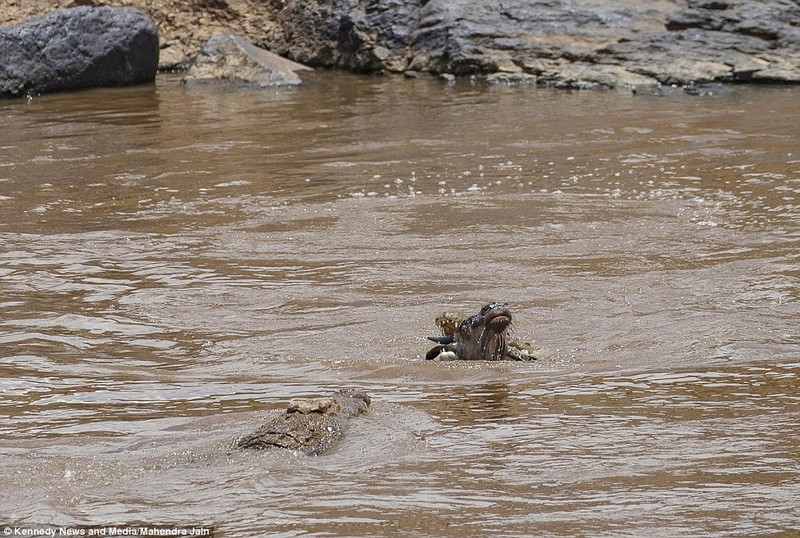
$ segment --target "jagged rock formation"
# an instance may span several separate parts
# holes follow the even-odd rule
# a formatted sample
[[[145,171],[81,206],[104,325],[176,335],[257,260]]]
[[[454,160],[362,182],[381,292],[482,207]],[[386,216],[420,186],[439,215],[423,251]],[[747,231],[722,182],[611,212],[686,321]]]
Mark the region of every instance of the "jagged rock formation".
[[[309,65],[333,66],[361,72],[387,71],[392,72],[419,71],[460,75],[499,74],[488,78],[497,82],[536,82],[565,87],[602,87],[722,81],[800,82],[800,5],[794,0],[691,0],[687,3],[670,0],[569,2],[565,0],[507,0],[501,3],[469,0],[331,0],[290,0],[277,16],[275,25],[267,32],[265,42],[277,52]]]

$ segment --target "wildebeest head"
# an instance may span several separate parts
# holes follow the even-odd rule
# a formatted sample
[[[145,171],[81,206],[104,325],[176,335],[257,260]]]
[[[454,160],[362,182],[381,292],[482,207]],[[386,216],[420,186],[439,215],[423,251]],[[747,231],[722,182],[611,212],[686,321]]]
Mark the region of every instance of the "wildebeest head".
[[[455,334],[455,351],[459,359],[466,360],[502,360],[507,350],[507,334],[512,322],[512,315],[505,302],[492,302],[482,307],[479,313],[466,319],[459,324]]]

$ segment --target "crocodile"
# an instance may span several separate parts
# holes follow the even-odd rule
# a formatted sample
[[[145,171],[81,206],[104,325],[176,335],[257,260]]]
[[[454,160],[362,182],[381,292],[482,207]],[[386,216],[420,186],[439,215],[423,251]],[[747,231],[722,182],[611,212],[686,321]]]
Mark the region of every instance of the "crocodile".
[[[242,437],[237,442],[237,447],[245,449],[258,449],[281,448],[293,450],[314,456],[323,454],[330,450],[343,436],[349,419],[367,413],[371,404],[371,398],[361,389],[344,389],[330,397],[292,400],[285,412],[272,418],[253,433]]]

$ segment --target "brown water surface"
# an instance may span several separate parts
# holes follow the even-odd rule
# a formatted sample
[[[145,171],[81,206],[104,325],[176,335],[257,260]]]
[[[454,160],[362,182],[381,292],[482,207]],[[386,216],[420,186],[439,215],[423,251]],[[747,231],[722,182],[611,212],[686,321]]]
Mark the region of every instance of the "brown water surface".
[[[0,525],[118,525],[130,523],[214,525],[218,536],[489,536],[747,536],[800,534],[800,89],[738,87],[714,96],[612,92],[568,92],[324,74],[300,90],[256,91],[185,87],[166,75],[155,86],[91,91],[0,103],[0,444]],[[288,452],[241,452],[232,443],[294,397],[322,395],[344,386],[362,386],[375,398],[372,414],[354,423],[347,438],[332,454],[314,458]],[[471,312],[492,299],[507,300],[514,314],[516,336],[542,350],[536,363],[436,363],[423,361],[435,316],[445,308]]]

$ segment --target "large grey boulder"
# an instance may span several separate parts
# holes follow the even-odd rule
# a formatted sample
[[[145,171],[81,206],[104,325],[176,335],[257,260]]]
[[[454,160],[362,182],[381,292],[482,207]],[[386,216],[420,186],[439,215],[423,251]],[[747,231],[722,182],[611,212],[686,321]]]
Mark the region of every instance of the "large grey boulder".
[[[16,25],[0,29],[0,97],[10,97],[102,86],[119,86],[154,81],[158,64],[158,39],[155,24],[148,15],[140,11],[126,8],[81,6],[69,9],[59,9]]]
[[[257,47],[240,37],[230,33],[219,33],[213,35],[203,46],[184,78],[184,82],[228,81],[250,87],[294,86],[303,83],[297,71],[311,71],[312,69],[306,66],[281,57],[271,52]]]

